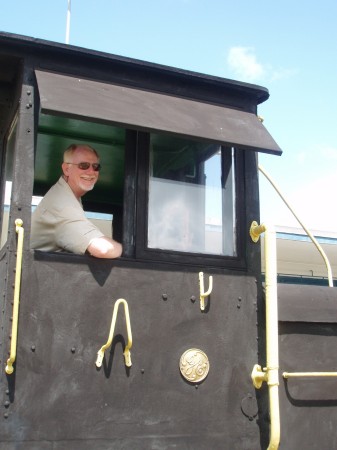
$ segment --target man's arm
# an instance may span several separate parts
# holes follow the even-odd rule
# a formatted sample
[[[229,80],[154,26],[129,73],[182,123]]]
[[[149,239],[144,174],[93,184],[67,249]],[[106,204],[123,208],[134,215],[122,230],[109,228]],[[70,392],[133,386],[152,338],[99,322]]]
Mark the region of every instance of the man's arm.
[[[88,246],[87,251],[93,256],[99,258],[117,258],[121,256],[122,252],[122,245],[116,241],[107,237],[101,237],[97,238],[94,238]]]

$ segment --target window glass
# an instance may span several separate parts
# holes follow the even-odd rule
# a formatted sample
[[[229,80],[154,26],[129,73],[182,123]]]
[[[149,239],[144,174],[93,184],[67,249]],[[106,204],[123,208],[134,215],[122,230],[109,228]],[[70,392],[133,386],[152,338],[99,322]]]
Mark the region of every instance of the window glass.
[[[148,248],[218,255],[235,256],[235,223],[233,162],[234,154],[233,150],[223,148],[219,145],[185,140],[170,136],[152,134],[150,141],[150,167],[149,190],[148,229]]]
[[[6,141],[5,146],[5,160],[4,177],[2,186],[3,198],[3,205],[1,227],[1,235],[0,246],[2,249],[7,240],[8,231],[9,223],[9,212],[11,199],[12,187],[13,164],[15,143],[16,138],[17,126],[17,117],[13,122]]]

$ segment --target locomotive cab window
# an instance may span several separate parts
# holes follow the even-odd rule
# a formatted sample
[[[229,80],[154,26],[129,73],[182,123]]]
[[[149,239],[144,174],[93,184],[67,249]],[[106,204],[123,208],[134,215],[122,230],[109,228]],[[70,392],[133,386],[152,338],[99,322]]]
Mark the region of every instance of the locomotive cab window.
[[[181,139],[166,135],[156,134],[151,134],[150,145],[149,190],[148,199],[148,233],[147,238],[148,248],[225,256],[236,256],[236,244],[235,239],[236,233],[234,152],[233,148],[225,148],[218,144]]]
[[[125,129],[99,123],[85,121],[64,116],[56,116],[48,114],[40,114],[39,120],[34,180],[33,207],[46,193],[52,185],[56,183],[62,173],[61,165],[63,160],[63,154],[67,147],[73,143],[90,145],[98,152],[101,166],[98,180],[93,189],[82,197],[83,207],[87,217],[107,236],[121,241],[122,234],[124,163]]]

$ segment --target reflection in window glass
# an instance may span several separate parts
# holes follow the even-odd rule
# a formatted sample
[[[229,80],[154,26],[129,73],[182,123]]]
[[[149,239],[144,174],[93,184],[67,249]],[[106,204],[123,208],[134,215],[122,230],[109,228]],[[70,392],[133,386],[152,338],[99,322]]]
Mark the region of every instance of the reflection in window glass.
[[[148,223],[148,247],[159,249],[208,254],[235,256],[235,229],[234,198],[233,153],[232,149],[223,149],[220,145],[183,140],[171,136],[159,135],[151,134],[150,155],[149,200]]]
[[[11,200],[12,184],[13,164],[14,150],[16,137],[17,123],[17,119],[15,119],[9,132],[5,148],[5,163],[4,180],[2,185],[3,195],[3,207],[1,221],[1,233],[0,248],[3,247],[7,240],[9,221],[9,211]]]

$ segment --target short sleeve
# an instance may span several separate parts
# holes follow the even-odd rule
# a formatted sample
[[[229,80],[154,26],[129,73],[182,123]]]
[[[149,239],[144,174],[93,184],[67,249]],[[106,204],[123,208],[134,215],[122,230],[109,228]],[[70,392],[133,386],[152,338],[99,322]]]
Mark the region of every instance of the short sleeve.
[[[55,233],[55,237],[57,245],[66,251],[80,254],[84,254],[90,243],[93,239],[103,237],[104,235],[95,225],[86,218],[83,210],[75,210],[72,208],[63,208],[62,215],[56,227]]]

